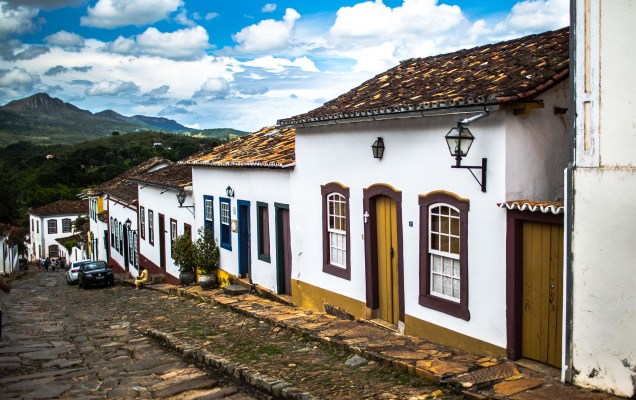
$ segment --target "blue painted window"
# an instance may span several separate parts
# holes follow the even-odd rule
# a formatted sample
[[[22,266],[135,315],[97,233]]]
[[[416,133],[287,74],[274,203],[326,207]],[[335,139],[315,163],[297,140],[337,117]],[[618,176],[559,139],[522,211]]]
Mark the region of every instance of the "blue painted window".
[[[221,247],[228,250],[232,250],[231,243],[231,211],[230,213],[231,204],[230,199],[226,198],[220,198],[220,242]]]

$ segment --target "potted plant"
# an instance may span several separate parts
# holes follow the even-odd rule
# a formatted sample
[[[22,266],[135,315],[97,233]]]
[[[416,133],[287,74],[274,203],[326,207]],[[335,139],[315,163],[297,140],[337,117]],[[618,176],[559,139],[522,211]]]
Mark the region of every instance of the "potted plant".
[[[217,286],[216,269],[217,271],[220,254],[219,248],[216,242],[212,238],[212,233],[201,228],[198,232],[199,233],[199,237],[196,242],[197,265],[199,272],[199,284],[202,289],[209,289]]]
[[[197,252],[196,245],[192,241],[189,233],[184,233],[184,235],[178,236],[172,246],[172,256],[174,263],[178,268],[180,272],[179,278],[181,285],[188,285],[196,281],[196,276],[195,272],[198,260],[197,259]]]

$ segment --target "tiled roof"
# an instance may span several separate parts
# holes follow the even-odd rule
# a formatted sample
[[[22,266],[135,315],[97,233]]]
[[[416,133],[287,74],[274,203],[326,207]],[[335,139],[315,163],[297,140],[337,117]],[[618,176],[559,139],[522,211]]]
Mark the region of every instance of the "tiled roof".
[[[29,214],[43,217],[48,216],[61,215],[88,214],[89,208],[87,200],[61,200],[56,202],[45,205],[35,209],[30,210]]]
[[[97,214],[97,217],[99,221],[104,222],[108,222],[108,210],[105,210]]]
[[[190,165],[200,165],[216,167],[240,167],[275,168],[287,168],[295,165],[295,128],[286,128],[267,127],[260,130],[207,151],[179,162]]]
[[[130,169],[116,177],[92,189],[85,190],[84,193],[90,195],[97,195],[103,193],[107,194],[121,200],[131,203],[137,200],[138,196],[137,188],[137,184],[127,180],[131,177],[141,175],[148,172],[155,167],[163,163],[170,165],[174,163],[167,159],[159,157],[154,157]]]
[[[561,201],[543,201],[521,200],[516,200],[497,204],[499,208],[505,208],[509,210],[515,210],[536,212],[557,214],[563,214],[564,210],[564,203]]]
[[[183,164],[172,164],[168,166],[155,171],[144,174],[132,176],[130,178],[131,183],[132,182],[162,187],[179,188],[191,185],[192,183],[192,166]]]
[[[348,92],[307,113],[278,121],[278,125],[295,125],[350,118],[361,118],[438,109],[497,104],[531,99],[567,78],[569,73],[569,28],[524,37],[512,40],[430,57],[405,60],[395,67],[374,77]]]
[[[58,243],[64,246],[64,244],[68,241],[73,240],[78,241],[85,240],[85,236],[84,235],[83,237],[81,233],[77,233],[72,235],[55,239]]]
[[[8,224],[2,223],[0,223],[0,237],[6,237],[14,230],[16,230],[20,228],[18,228]]]

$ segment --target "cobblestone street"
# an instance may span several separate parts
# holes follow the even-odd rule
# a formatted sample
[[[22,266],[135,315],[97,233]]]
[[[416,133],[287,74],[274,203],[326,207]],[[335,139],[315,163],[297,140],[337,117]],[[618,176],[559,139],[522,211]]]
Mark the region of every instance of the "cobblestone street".
[[[243,399],[277,397],[285,398],[380,399],[440,398],[451,399],[459,397],[420,378],[382,366],[372,361],[353,368],[347,354],[297,334],[233,312],[222,306],[183,299],[152,290],[135,291],[127,286],[84,289],[67,285],[62,272],[31,272],[14,282],[11,294],[0,296],[4,322],[0,352],[0,399],[69,398],[96,399],[100,398]],[[189,347],[205,350],[210,357],[197,363],[187,357]],[[261,392],[229,378],[221,370],[267,391]],[[215,364],[217,368],[206,368],[204,364]]]

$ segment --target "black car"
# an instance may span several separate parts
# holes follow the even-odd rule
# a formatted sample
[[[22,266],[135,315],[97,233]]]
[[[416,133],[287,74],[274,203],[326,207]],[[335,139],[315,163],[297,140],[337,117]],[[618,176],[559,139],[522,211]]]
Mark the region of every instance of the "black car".
[[[92,285],[100,285],[105,286],[110,285],[114,285],[114,275],[111,268],[103,261],[94,261],[90,262],[87,262],[80,266],[78,273],[78,286],[87,289]]]

